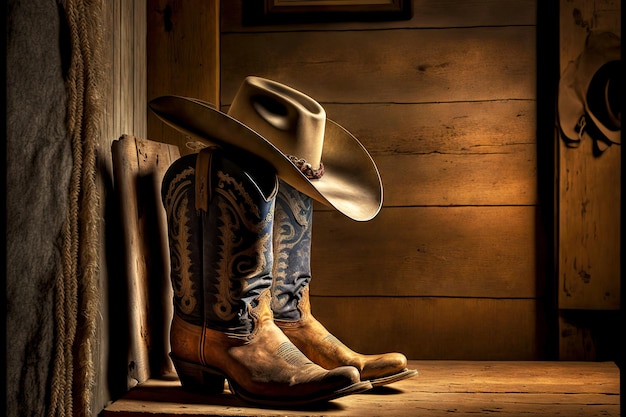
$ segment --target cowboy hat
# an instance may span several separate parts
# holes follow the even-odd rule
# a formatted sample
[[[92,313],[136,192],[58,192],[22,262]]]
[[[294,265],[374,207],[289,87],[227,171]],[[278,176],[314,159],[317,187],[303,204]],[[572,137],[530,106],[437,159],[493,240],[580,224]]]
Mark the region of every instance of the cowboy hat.
[[[177,96],[161,96],[149,102],[150,109],[163,121],[204,146],[215,144],[239,148],[265,159],[275,168],[280,178],[301,192],[324,204],[334,208],[353,220],[366,221],[376,216],[382,207],[382,182],[376,165],[364,146],[344,128],[327,118],[325,111],[319,103],[305,94],[283,84],[259,77],[249,76],[244,79],[227,113],[221,112],[209,103],[193,98]]]
[[[587,37],[584,49],[575,61],[571,61],[564,71],[559,82],[558,101],[558,113],[561,130],[567,141],[574,145],[580,142],[584,133],[589,134],[602,151],[612,143],[621,144],[620,136],[621,132],[621,110],[619,106],[621,86],[620,38],[611,32],[591,32]]]

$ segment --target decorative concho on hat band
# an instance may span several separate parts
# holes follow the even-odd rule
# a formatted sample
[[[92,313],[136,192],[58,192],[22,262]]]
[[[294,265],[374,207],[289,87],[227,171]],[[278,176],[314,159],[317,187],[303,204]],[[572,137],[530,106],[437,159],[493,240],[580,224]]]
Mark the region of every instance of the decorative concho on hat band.
[[[302,158],[296,157],[298,156],[288,155],[289,160],[304,174],[307,178],[312,180],[321,178],[324,174],[324,165],[320,160],[320,165],[318,169],[312,168],[311,164],[306,162],[306,160]]]

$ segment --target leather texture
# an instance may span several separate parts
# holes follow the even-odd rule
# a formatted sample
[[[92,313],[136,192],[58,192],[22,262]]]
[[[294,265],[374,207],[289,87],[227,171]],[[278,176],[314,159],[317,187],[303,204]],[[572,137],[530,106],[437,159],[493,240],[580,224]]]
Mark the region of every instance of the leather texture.
[[[273,261],[272,242],[274,207],[278,183],[273,170],[262,161],[230,155],[217,147],[181,158],[172,165],[164,177],[162,194],[168,220],[175,313],[171,328],[171,356],[184,387],[210,394],[223,392],[225,378],[232,391],[244,401],[273,406],[303,404],[327,400],[372,388],[370,382],[361,382],[357,368],[346,366],[329,371],[310,361],[283,333],[275,324],[270,306]]]
[[[249,312],[255,323],[255,330],[247,335],[237,335],[218,331],[188,323],[175,316],[172,326],[172,353],[173,357],[200,365],[209,371],[214,370],[228,379],[231,389],[245,400],[264,404],[303,403],[334,398],[346,388],[350,387],[355,392],[360,392],[370,387],[369,383],[361,384],[358,370],[348,366],[327,370],[315,364],[300,351],[293,344],[274,323],[269,303],[270,299],[269,288],[261,294],[258,305]]]
[[[327,330],[311,313],[309,290],[311,279],[310,256],[313,206],[311,198],[301,193],[283,181],[279,181],[279,190],[276,198],[274,228],[274,283],[272,287],[272,308],[276,323],[293,343],[311,360],[327,369],[348,365],[356,367],[360,371],[361,380],[370,380],[373,386],[385,385],[417,374],[416,370],[408,370],[406,356],[400,353],[388,353],[372,355],[366,355],[355,352],[344,344]]]

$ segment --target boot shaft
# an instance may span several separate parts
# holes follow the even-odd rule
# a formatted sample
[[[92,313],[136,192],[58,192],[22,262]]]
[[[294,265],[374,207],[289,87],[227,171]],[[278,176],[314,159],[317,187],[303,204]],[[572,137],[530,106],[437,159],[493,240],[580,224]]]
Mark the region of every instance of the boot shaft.
[[[190,323],[203,326],[204,320],[202,233],[202,218],[196,213],[195,190],[195,172],[196,154],[191,154],[182,157],[172,163],[164,176],[162,184],[162,200],[165,208],[168,227],[168,239],[171,265],[170,276],[173,289],[173,295],[174,313]]]
[[[273,270],[274,282],[272,289],[272,309],[277,320],[299,320],[303,313],[299,307],[300,302],[305,294],[304,289],[308,286],[311,279],[310,257],[311,245],[313,204],[312,198],[300,192],[284,182],[279,180],[279,190],[276,198],[273,236],[274,254],[274,266]]]
[[[260,293],[272,285],[272,232],[274,200],[278,185],[274,170],[264,162],[252,157],[230,154],[216,147],[181,158],[173,164],[165,175],[162,192],[168,220],[175,313],[189,323],[203,325],[215,330],[242,335],[250,334],[254,325],[248,311],[256,305]]]

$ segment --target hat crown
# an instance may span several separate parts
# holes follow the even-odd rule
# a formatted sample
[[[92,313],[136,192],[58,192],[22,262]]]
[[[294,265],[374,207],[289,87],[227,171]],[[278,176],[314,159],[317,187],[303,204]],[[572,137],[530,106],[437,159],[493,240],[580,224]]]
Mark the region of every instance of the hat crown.
[[[320,104],[310,97],[296,90],[282,84],[269,80],[249,75],[244,81],[240,87],[228,111],[228,115],[238,120],[263,137],[281,151],[285,155],[303,159],[315,169],[319,168],[322,156],[326,118],[326,112]]]
[[[381,209],[383,193],[382,182],[375,163],[363,145],[342,126],[326,118],[326,113],[319,103],[306,95],[282,84],[261,78],[251,76],[246,78],[236,95],[226,114],[210,103],[194,98],[170,95],[154,98],[149,104],[152,111],[167,124],[181,132],[200,147],[218,145],[224,145],[232,150],[240,149],[248,154],[255,155],[268,162],[283,181],[304,194],[337,210],[353,220],[366,221],[376,216]]]

